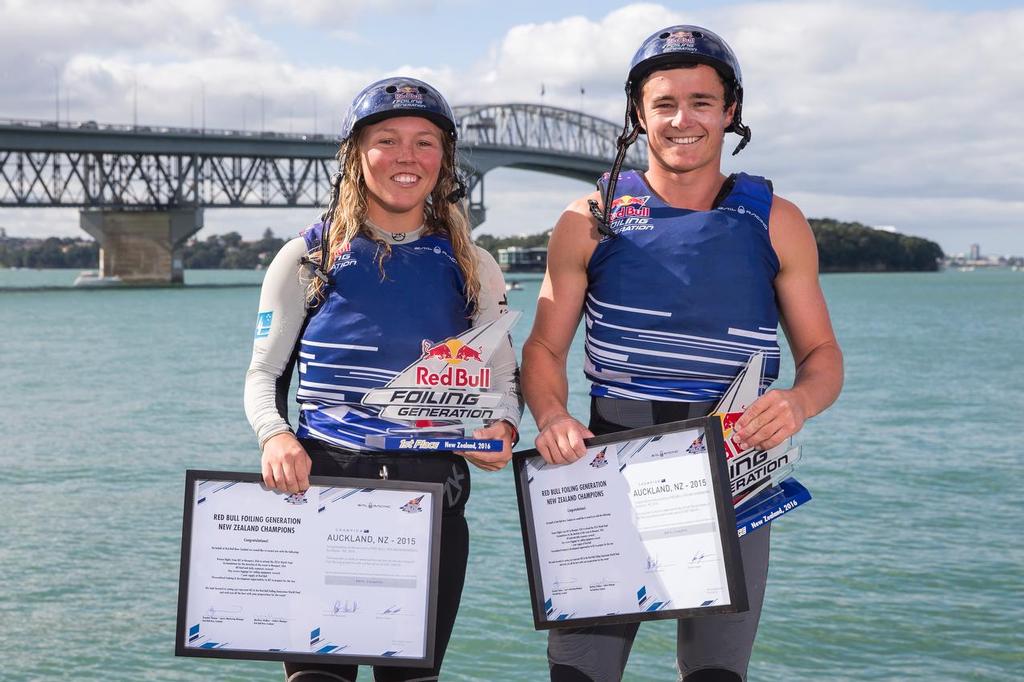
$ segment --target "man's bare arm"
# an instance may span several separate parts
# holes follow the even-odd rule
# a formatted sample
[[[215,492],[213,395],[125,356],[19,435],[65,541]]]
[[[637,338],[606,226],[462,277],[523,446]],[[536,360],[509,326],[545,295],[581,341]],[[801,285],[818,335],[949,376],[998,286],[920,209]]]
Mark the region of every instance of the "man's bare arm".
[[[774,197],[770,221],[771,241],[780,261],[780,270],[774,282],[783,329],[789,343],[797,369],[793,388],[771,390],[753,404],[738,422],[738,434],[744,445],[768,450],[800,430],[806,420],[820,413],[836,400],[843,384],[843,357],[834,333],[818,278],[818,256],[813,234],[805,218],[794,204],[779,197]]]
[[[533,328],[523,347],[522,379],[524,396],[540,432],[535,445],[547,461],[557,464],[571,462],[585,454],[584,438],[594,435],[567,412],[568,385],[566,367],[567,355],[580,320],[587,287],[587,264],[598,240],[596,227],[587,207],[587,199],[596,197],[596,192],[591,196],[574,202],[563,213],[554,229],[549,243],[547,270],[540,292]]]

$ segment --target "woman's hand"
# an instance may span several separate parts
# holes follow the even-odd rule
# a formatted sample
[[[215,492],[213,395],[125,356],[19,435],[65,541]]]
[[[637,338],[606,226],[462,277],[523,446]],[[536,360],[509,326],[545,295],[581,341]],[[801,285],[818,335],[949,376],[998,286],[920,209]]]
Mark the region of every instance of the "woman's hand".
[[[501,420],[473,432],[472,437],[478,439],[499,439],[503,441],[503,449],[499,452],[458,451],[457,453],[479,468],[489,471],[497,471],[503,468],[510,460],[512,456],[512,444],[518,434],[515,427],[507,421]]]
[[[261,465],[264,483],[269,488],[291,494],[303,492],[309,488],[309,475],[311,467],[311,459],[292,432],[283,432],[272,437],[264,443]]]

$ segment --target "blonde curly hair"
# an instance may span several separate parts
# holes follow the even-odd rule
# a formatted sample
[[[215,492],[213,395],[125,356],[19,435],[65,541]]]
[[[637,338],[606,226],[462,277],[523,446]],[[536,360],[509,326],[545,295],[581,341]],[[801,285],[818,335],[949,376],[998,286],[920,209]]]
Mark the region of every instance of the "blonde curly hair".
[[[458,176],[455,141],[446,134],[443,138],[443,158],[437,182],[425,201],[424,214],[426,233],[444,235],[451,243],[454,256],[465,282],[464,294],[467,302],[467,317],[471,317],[478,310],[480,285],[466,202],[462,197],[454,203],[448,199],[462,188]],[[341,168],[341,177],[336,205],[330,219],[329,233],[321,238],[327,238],[327,260],[322,270],[330,273],[335,259],[359,233],[378,242],[377,259],[383,281],[386,276],[386,260],[391,254],[391,245],[377,238],[366,225],[367,213],[367,189],[358,148],[361,131],[343,142],[337,155]],[[323,302],[325,281],[319,277],[312,277],[307,289],[307,305],[312,308]],[[321,259],[321,248],[315,248],[308,253],[308,260],[318,267]]]

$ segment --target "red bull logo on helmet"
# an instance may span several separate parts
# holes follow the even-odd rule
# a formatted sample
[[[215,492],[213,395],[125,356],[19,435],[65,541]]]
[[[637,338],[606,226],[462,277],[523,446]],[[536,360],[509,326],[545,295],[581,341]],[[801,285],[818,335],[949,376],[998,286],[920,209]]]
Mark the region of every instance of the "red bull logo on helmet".
[[[423,93],[415,86],[407,85],[398,87],[394,95],[393,104],[399,106],[424,106]]]
[[[429,367],[422,365],[416,367],[415,381],[418,386],[444,386],[468,388],[489,388],[491,370],[487,366],[473,369],[458,366],[465,362],[482,364],[483,360],[479,350],[468,345],[457,339],[449,339],[434,345],[424,339],[422,343],[423,360],[443,360],[446,366],[439,372],[432,371]]]
[[[663,50],[693,50],[695,47],[695,41],[693,33],[689,31],[677,31],[668,35],[665,39]]]

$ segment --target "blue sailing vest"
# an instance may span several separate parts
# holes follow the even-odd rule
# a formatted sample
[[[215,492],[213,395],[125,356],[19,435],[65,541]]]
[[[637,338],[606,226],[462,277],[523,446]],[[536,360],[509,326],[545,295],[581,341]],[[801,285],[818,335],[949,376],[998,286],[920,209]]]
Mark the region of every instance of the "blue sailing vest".
[[[296,436],[317,439],[352,449],[366,449],[365,436],[408,433],[415,430],[413,423],[380,419],[379,408],[359,404],[367,391],[382,387],[423,354],[422,342],[436,343],[461,333],[470,327],[463,275],[455,259],[450,242],[444,237],[428,235],[406,244],[391,244],[391,254],[380,264],[377,250],[383,248],[375,241],[361,235],[354,238],[345,251],[337,255],[331,271],[333,284],[326,287],[324,301],[309,313],[308,323],[299,343],[299,385],[296,398],[301,408]],[[308,250],[318,249],[323,227],[317,223],[303,234]]]
[[[592,383],[591,395],[616,398],[695,402],[718,399],[755,351],[767,352],[762,391],[779,375],[779,349],[777,343],[778,312],[773,285],[780,264],[770,242],[768,224],[772,200],[771,184],[762,177],[736,174],[734,186],[716,207],[708,211],[674,208],[661,201],[638,172],[621,173],[612,205],[611,226],[618,238],[603,238],[588,263],[588,286],[585,304],[586,342],[585,373]],[[603,191],[607,175],[601,181]]]

